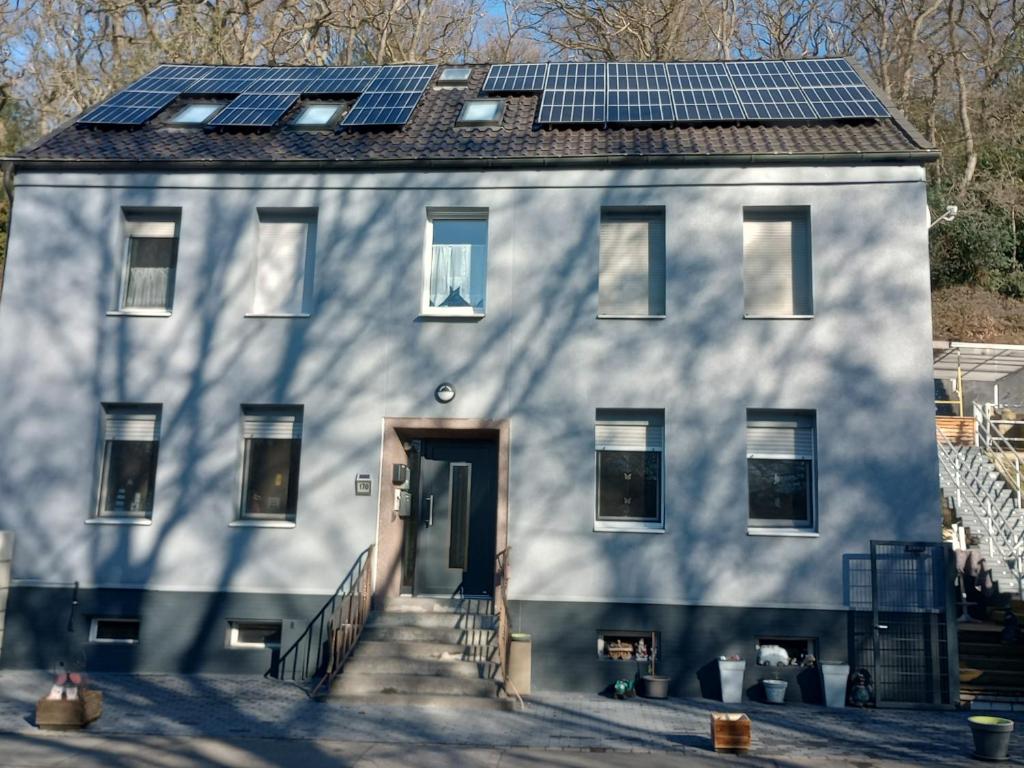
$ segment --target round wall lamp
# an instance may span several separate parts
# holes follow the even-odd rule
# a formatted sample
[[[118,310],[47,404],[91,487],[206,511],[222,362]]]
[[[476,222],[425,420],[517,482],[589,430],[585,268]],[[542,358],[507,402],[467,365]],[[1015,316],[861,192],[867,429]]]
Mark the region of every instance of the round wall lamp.
[[[456,392],[454,386],[446,382],[438,386],[435,391],[435,399],[442,404],[446,404],[450,402],[455,398]]]

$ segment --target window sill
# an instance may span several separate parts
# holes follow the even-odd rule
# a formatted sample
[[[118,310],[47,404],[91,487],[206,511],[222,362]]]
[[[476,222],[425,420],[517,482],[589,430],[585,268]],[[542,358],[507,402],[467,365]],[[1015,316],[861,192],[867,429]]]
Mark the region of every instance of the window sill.
[[[593,531],[604,533],[632,533],[655,534],[664,534],[666,531],[663,523],[644,523],[622,522],[601,522],[599,521],[594,523]]]
[[[810,529],[796,529],[781,527],[777,528],[769,527],[748,527],[747,532],[748,536],[765,536],[784,537],[807,538],[818,538],[820,534],[818,531]]]
[[[245,313],[244,317],[249,318],[297,319],[304,319],[312,317],[311,313]]]
[[[423,320],[443,319],[450,320],[473,321],[483,319],[487,314],[483,311],[478,311],[462,309],[441,310],[437,309],[422,309],[417,318]]]
[[[807,320],[814,319],[815,315],[811,314],[803,315],[752,315],[744,314],[742,318],[753,320]]]
[[[90,525],[117,525],[140,526],[148,526],[152,525],[152,519],[148,518],[122,517],[93,517],[85,520],[85,524]]]
[[[229,522],[229,527],[241,527],[290,529],[296,528],[296,522],[288,520],[260,519],[237,519]]]
[[[608,314],[598,314],[596,319],[611,319],[634,320],[661,320],[666,319],[667,315],[662,314],[656,315],[630,315]]]
[[[110,310],[105,313],[110,317],[171,317],[171,310],[157,310]]]

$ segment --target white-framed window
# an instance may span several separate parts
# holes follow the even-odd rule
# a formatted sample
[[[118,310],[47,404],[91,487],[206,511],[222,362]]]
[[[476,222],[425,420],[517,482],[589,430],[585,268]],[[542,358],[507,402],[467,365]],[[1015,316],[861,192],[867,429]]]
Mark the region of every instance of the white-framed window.
[[[126,644],[133,645],[139,643],[140,633],[140,620],[136,618],[93,617],[90,622],[89,643],[114,644]]]
[[[337,122],[343,109],[343,105],[336,103],[310,103],[302,106],[300,110],[291,122],[293,126],[309,128],[320,128],[334,126]]]
[[[235,649],[279,649],[281,645],[282,621],[266,620],[229,620],[228,625],[227,647]]]
[[[473,125],[477,126],[492,125],[500,123],[504,109],[504,101],[500,99],[470,99],[464,103],[457,122],[461,125]]]
[[[192,126],[204,124],[214,117],[226,104],[221,102],[219,103],[195,103],[186,105],[168,119],[168,123],[172,125],[188,125]]]
[[[428,209],[422,307],[423,315],[480,316],[485,315],[488,239],[488,209],[469,209]]]
[[[149,210],[132,210],[123,210],[123,223],[124,243],[122,276],[118,304],[119,312],[137,314],[168,314],[172,309],[178,250],[180,219],[180,211]]]
[[[596,530],[664,530],[664,412],[652,410],[621,410],[599,409],[595,429],[596,479]]]
[[[250,315],[287,317],[306,316],[312,311],[313,283],[316,243],[316,212],[305,209],[294,210],[282,209],[260,209],[258,213],[257,238],[253,300]]]
[[[149,518],[153,510],[160,433],[161,405],[103,404],[103,443],[100,466],[100,485],[96,516],[100,518]]]
[[[810,209],[806,207],[784,208],[746,207],[743,211],[743,252],[744,316],[750,318],[809,317],[813,315],[810,223]]]
[[[665,208],[603,208],[601,212],[600,230],[599,279],[599,317],[610,318],[661,317],[665,315]]]
[[[816,526],[816,419],[813,411],[747,410],[747,463],[749,528],[774,530],[791,529],[813,531]]]
[[[302,435],[303,406],[242,406],[242,489],[239,519],[294,521],[296,515]]]

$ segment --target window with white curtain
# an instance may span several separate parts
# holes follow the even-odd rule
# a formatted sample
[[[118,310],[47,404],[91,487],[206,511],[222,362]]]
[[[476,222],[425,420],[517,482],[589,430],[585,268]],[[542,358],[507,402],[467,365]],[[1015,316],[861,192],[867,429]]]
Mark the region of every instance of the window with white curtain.
[[[487,210],[473,209],[429,213],[428,236],[429,249],[426,262],[423,310],[424,314],[484,315],[485,307],[488,237]]]
[[[601,211],[600,236],[599,301],[598,312],[601,317],[656,317],[665,315],[665,209],[618,209],[606,208]]]
[[[142,405],[104,404],[103,409],[103,431],[104,435],[100,473],[100,486],[97,517],[119,517],[146,518],[152,514],[160,432],[161,405]]]
[[[621,529],[659,529],[663,527],[664,429],[664,412],[647,410],[614,410],[602,409],[597,412],[595,439],[597,487],[596,527],[612,530]]]
[[[805,317],[813,314],[812,297],[812,277],[809,208],[801,207],[784,209],[760,208],[743,208],[743,241],[744,314],[748,317]]]
[[[169,312],[172,306],[177,257],[180,217],[178,212],[167,212],[125,211],[123,224],[124,234],[124,265],[118,310],[123,312],[144,314]]]
[[[815,413],[807,411],[765,410],[748,410],[746,428],[749,523],[751,527],[812,529],[815,525],[816,472],[815,467]]]
[[[303,418],[303,406],[244,406],[242,414],[243,449],[241,519],[294,521],[296,515]]]
[[[316,214],[308,211],[260,210],[258,214],[258,224],[254,295],[250,314],[268,316],[299,316],[309,314],[311,310],[313,272],[315,257]]]

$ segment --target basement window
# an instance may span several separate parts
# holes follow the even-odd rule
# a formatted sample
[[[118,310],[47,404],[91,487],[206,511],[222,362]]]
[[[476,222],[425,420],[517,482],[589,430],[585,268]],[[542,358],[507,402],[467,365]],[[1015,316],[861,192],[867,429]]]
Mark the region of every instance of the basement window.
[[[500,122],[503,111],[504,102],[500,99],[473,99],[465,102],[458,120],[458,125],[478,126],[495,125]]]
[[[597,651],[599,659],[610,661],[634,661],[638,662],[649,661],[657,643],[656,633],[651,631],[609,630],[598,632],[597,643]]]
[[[220,103],[197,103],[195,104],[189,104],[173,115],[168,122],[175,125],[200,125],[205,123],[209,120],[223,108],[224,104]]]
[[[258,620],[248,621],[229,621],[228,647],[238,649],[279,649],[281,644],[281,621]]]
[[[137,644],[139,641],[140,621],[134,618],[103,618],[97,617],[92,619],[90,626],[89,642],[93,643],[114,644]]]
[[[800,638],[790,637],[764,636],[757,639],[756,646],[760,648],[761,652],[754,654],[758,664],[765,666],[778,666],[782,660],[780,653],[773,646],[783,649],[789,658],[788,665],[800,665],[808,656],[816,657],[815,649],[816,645],[816,639],[806,637]]]

